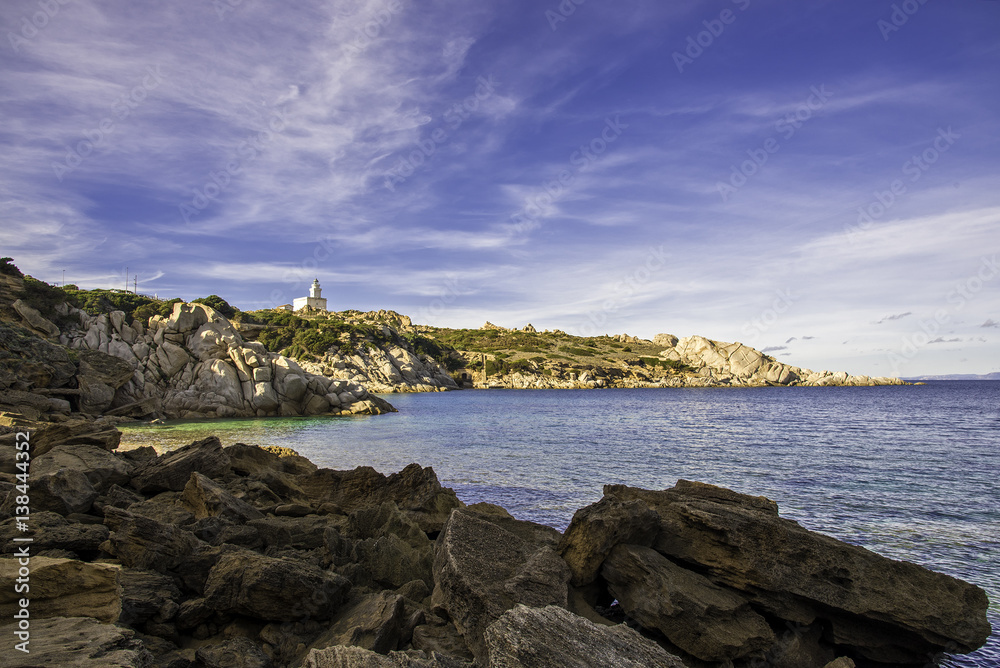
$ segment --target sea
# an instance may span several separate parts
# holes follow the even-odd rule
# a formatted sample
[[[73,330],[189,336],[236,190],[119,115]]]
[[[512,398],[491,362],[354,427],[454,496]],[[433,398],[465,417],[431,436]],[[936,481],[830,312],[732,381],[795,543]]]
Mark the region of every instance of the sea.
[[[989,617],[995,631],[986,646],[973,654],[945,658],[940,666],[1000,667],[1000,381],[933,381],[923,385],[876,387],[813,387],[559,390],[490,390],[384,395],[400,412],[381,416],[193,421],[124,428],[123,447],[153,445],[162,452],[214,433],[227,445],[238,442],[290,447],[322,467],[341,469],[370,466],[388,475],[413,462],[433,467],[441,482],[468,504],[483,501],[501,505],[517,517],[565,530],[575,511],[600,499],[603,484],[618,483],[652,489],[670,488],[680,479],[701,481],[776,500],[782,515],[808,528],[893,558],[910,561],[979,585],[990,597]]]

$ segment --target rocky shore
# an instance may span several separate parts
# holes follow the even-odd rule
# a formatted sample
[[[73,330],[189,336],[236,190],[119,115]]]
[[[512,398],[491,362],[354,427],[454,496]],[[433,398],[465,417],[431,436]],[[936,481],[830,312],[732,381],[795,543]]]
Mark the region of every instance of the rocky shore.
[[[9,302],[7,322],[0,321],[0,411],[33,420],[67,419],[74,414],[176,419],[280,416],[377,414],[396,410],[357,382],[308,372],[292,359],[269,351],[259,342],[245,340],[231,322],[206,304],[177,302],[169,316],[127,322],[122,311],[93,316],[64,302],[52,308],[62,325],[57,325],[19,297]],[[22,279],[0,274],[3,297],[19,295],[23,289]]]
[[[684,387],[851,386],[902,385],[900,379],[805,369],[783,363],[744,344],[660,334],[649,340],[628,336],[574,337],[560,331],[512,330],[487,323],[478,330],[452,330],[414,324],[407,316],[390,311],[303,312],[274,320],[275,312],[240,313],[216,296],[214,303],[236,317],[233,322],[207,303],[157,302],[161,315],[138,317],[139,311],[85,311],[64,300],[81,298],[46,284],[35,305],[18,270],[10,265],[0,276],[0,388],[10,388],[0,399],[0,411],[37,415],[74,413],[169,419],[378,414],[395,410],[373,393],[447,391],[465,388],[562,389]],[[306,329],[314,336],[308,350],[279,336]]]
[[[583,365],[561,363],[535,363],[534,367],[495,375],[473,384],[480,389],[559,389],[693,387],[749,387],[802,386],[810,387],[907,385],[897,378],[850,374],[846,372],[816,371],[782,363],[755,349],[738,342],[731,343],[712,340],[701,336],[679,337],[668,334],[658,334],[651,341],[619,334],[614,340],[629,344],[629,350],[644,350],[655,358],[646,358],[651,364],[636,364],[634,360],[621,360],[616,363],[608,358]]]
[[[237,444],[224,449],[214,436],[159,456],[150,448],[117,452],[119,432],[106,422],[81,420],[50,424],[31,433],[29,529],[18,528],[17,433],[0,436],[0,614],[9,622],[22,608],[30,612],[30,655],[10,649],[17,625],[2,628],[4,666],[309,667],[624,667],[848,668],[852,666],[923,666],[941,652],[964,653],[980,647],[989,635],[986,594],[974,585],[808,531],[779,515],[776,502],[686,480],[662,492],[608,485],[600,501],[578,511],[565,532],[514,518],[497,505],[465,505],[427,469],[415,464],[387,477],[366,466],[349,472],[320,468],[288,450]],[[25,562],[30,573],[30,591],[14,593]]]

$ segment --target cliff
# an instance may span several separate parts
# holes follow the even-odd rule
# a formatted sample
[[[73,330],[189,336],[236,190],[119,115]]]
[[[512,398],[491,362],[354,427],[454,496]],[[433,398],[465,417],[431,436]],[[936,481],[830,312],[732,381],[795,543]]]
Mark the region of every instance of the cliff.
[[[0,407],[6,422],[64,419],[73,415],[183,418],[374,414],[395,410],[385,401],[368,393],[363,386],[348,379],[336,379],[306,371],[293,359],[268,351],[261,343],[245,340],[229,320],[207,305],[176,302],[168,316],[153,315],[145,324],[139,317],[130,322],[123,311],[92,315],[65,302],[51,302],[64,294],[53,289],[48,300],[35,300],[49,312],[45,314],[20,297],[30,297],[23,278],[0,273],[0,294],[9,301],[0,305]]]

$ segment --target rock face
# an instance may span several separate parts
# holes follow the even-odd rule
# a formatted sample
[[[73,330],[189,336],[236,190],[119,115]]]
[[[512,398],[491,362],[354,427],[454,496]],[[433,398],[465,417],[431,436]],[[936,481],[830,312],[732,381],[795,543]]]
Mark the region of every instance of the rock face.
[[[596,625],[559,607],[530,608],[522,604],[504,614],[485,631],[485,638],[490,668],[561,668],[569,666],[614,666],[618,668],[684,668],[684,663],[651,641],[624,625],[609,627]]]
[[[470,664],[456,661],[446,656],[442,656],[435,653],[428,655],[422,652],[391,652],[385,656],[358,647],[332,646],[321,650],[312,650],[304,664],[304,668],[469,668]]]
[[[37,556],[30,559],[30,601],[29,608],[32,620],[55,617],[74,616],[86,616],[108,624],[118,620],[122,606],[122,593],[119,581],[119,567],[107,564],[86,563],[78,560]],[[15,583],[18,576],[19,564],[16,559],[0,559],[0,614],[5,619],[11,619],[18,608],[17,601],[24,595],[15,593]]]
[[[389,592],[382,592],[364,597],[341,613],[330,628],[314,644],[322,648],[334,645],[354,646],[370,650],[380,654],[385,654],[396,649],[405,624],[405,603],[403,597]]]
[[[613,549],[619,544],[651,545],[657,534],[659,526],[659,516],[651,509],[640,501],[621,501],[605,498],[597,503],[577,512],[561,543],[561,554],[571,569],[572,577],[571,583],[575,586],[589,585],[598,575],[602,564]]]
[[[32,622],[31,629],[32,637],[45,640],[32,640],[29,646],[30,654],[12,650],[9,646],[4,648],[4,666],[11,668],[35,668],[39,666],[58,666],[62,668],[147,668],[152,665],[154,657],[137,637],[134,631],[110,624],[103,624],[95,619],[87,617],[56,617]],[[15,638],[16,625],[0,626],[0,635],[6,638]]]
[[[363,386],[371,392],[385,393],[406,392],[430,392],[460,389],[448,372],[435,360],[425,355],[420,355],[399,345],[370,345],[350,354],[344,353],[329,353],[319,362],[305,362],[299,363],[307,372],[328,377],[351,386]]]
[[[672,643],[686,652],[704,661],[722,661],[740,658],[762,652],[775,642],[774,634],[764,618],[752,610],[748,602],[740,596],[714,584],[703,576],[675,564],[650,548],[624,544],[615,547],[603,564],[602,573],[612,594],[629,615],[645,627],[659,630]]]
[[[435,587],[432,599],[436,605],[445,608],[477,657],[486,654],[483,635],[487,627],[504,612],[518,604],[526,604],[535,607],[557,605],[565,608],[568,604],[569,568],[551,547],[543,543],[530,541],[488,520],[493,518],[457,509],[452,513],[439,538],[434,568]]]
[[[679,338],[666,334],[658,334],[653,342],[666,346],[659,356],[664,359],[684,364],[694,369],[708,384],[741,386],[782,385],[829,386],[836,385],[859,386],[886,385],[901,385],[906,383],[898,379],[882,377],[856,376],[843,372],[813,371],[783,364],[744,344],[714,341],[700,336]]]
[[[147,322],[126,323],[123,312],[94,316],[68,306],[61,307],[66,317],[78,319],[79,326],[66,329],[58,338],[61,343],[80,352],[80,410],[96,414],[108,411],[132,412],[137,415],[159,414],[172,418],[381,413],[394,410],[387,402],[371,395],[358,383],[309,373],[291,359],[267,351],[261,343],[245,341],[229,321],[208,305],[177,303],[168,319],[156,315]]]
[[[728,343],[695,336],[681,338],[668,334],[657,334],[652,341],[622,334],[606,340],[632,344],[635,348],[608,347],[604,341],[602,350],[596,349],[578,357],[565,362],[553,356],[528,357],[516,347],[502,351],[507,355],[514,355],[517,371],[505,371],[482,380],[480,371],[466,373],[477,377],[472,386],[479,388],[536,389],[561,389],[685,387],[842,386],[906,385],[901,379],[848,374],[844,372],[814,371],[784,364],[765,354],[741,343]],[[481,352],[465,352],[466,363],[477,370]],[[544,342],[558,346],[559,339]],[[622,350],[628,351],[631,357],[622,357]]]
[[[234,552],[222,556],[210,572],[205,587],[206,604],[212,609],[224,612],[231,612],[269,621],[295,621],[306,618],[321,620],[330,619],[343,602],[350,587],[350,582],[339,575],[327,573],[315,566],[297,561],[265,557],[251,552]]]
[[[163,455],[154,460],[148,462],[138,469],[131,485],[141,493],[149,493],[165,491],[180,491],[185,489],[193,473],[200,472],[210,477],[220,475],[230,469],[230,460],[223,450],[221,443],[217,437],[209,437]]]
[[[342,511],[348,512],[369,506],[379,505],[387,501],[393,502],[406,513],[426,532],[439,532],[452,510],[462,505],[453,492],[442,488],[432,468],[411,464],[401,472],[385,476],[369,467],[360,467],[352,471],[338,471],[323,469],[299,478],[298,484],[315,508],[325,503],[331,503]]]
[[[654,592],[686,570],[699,577],[684,574],[685,587],[674,587],[676,596],[693,599],[681,602],[683,608],[694,610],[714,599],[721,589],[729,603],[708,608],[713,616],[724,609],[745,619],[742,600],[758,615],[799,625],[821,624],[830,629],[825,639],[835,645],[852,647],[859,657],[883,663],[920,663],[927,655],[947,649],[968,652],[982,645],[991,631],[985,617],[986,595],[980,588],[907,562],[898,562],[805,529],[794,522],[779,517],[776,503],[762,497],[752,497],[709,485],[682,481],[666,491],[650,491],[622,486],[605,486],[605,501],[621,503],[638,500],[659,516],[659,527],[651,546],[664,560],[655,559],[639,548],[611,552],[615,559],[605,560],[603,572],[612,590],[623,594],[622,606],[625,612],[661,629],[670,627],[674,599],[656,602],[633,591],[640,580]],[[562,549],[565,554],[585,550],[584,533],[570,525]],[[748,631],[747,638],[766,635],[750,631],[760,627],[744,620],[738,625]],[[594,513],[579,512],[573,523],[592,521]],[[760,644],[755,641],[745,646],[748,652]]]
[[[23,319],[26,324],[33,329],[42,333],[50,338],[58,337],[59,333],[59,329],[55,324],[42,316],[40,312],[29,305],[19,298],[12,303],[12,307]]]
[[[77,372],[77,366],[71,359],[66,349],[18,326],[0,322],[0,410],[22,416],[28,420],[36,420],[44,413],[68,414],[72,406],[63,398],[76,392],[76,388],[70,387]]]

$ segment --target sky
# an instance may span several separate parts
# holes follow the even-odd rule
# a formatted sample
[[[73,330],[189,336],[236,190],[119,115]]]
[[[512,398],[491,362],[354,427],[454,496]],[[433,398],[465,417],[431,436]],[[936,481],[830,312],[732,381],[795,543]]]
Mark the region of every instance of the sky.
[[[88,288],[137,286],[140,293],[189,299],[217,293],[244,310],[288,304],[318,278],[331,309],[394,309],[425,325],[534,327],[581,335],[666,333],[742,342],[802,367],[894,376],[1000,372],[1000,3],[992,0],[823,1],[483,0],[304,0],[294,3],[224,0],[135,3],[116,0],[5,0],[0,7],[0,250],[34,278]]]

